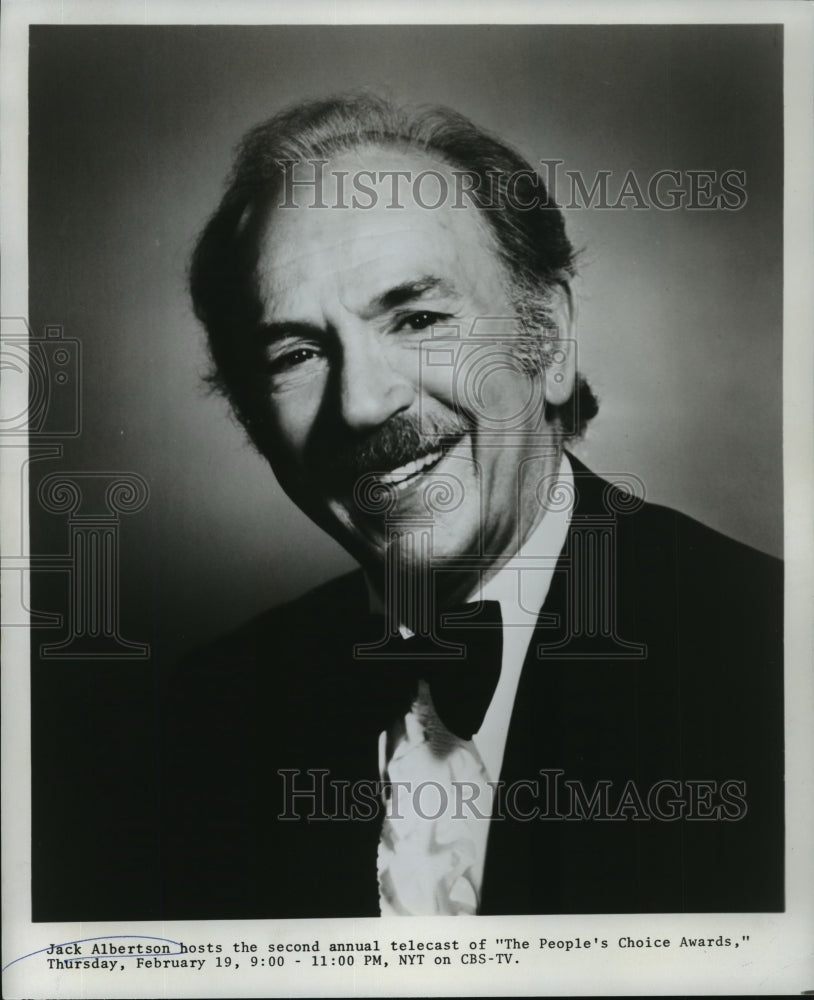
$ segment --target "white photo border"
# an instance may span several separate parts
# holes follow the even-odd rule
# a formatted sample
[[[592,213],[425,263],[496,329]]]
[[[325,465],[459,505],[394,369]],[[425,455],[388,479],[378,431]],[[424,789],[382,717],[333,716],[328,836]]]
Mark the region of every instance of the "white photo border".
[[[814,7],[792,2],[603,3],[461,2],[438,0],[432,4],[303,2],[287,3],[146,0],[142,2],[7,0],[2,10],[2,144],[2,200],[0,204],[3,266],[0,310],[5,336],[28,311],[27,248],[27,35],[29,24],[370,24],[777,23],[785,25],[784,416],[786,615],[787,872],[785,913],[622,916],[614,915],[434,919],[429,930],[426,921],[405,919],[397,925],[373,920],[324,921],[143,922],[132,924],[32,924],[28,637],[25,627],[3,630],[2,713],[3,988],[5,997],[111,997],[162,996],[613,995],[657,995],[743,992],[769,994],[814,991],[814,858],[810,849],[814,810],[814,674],[811,669],[814,546],[811,512],[814,508],[814,433],[812,340],[814,256],[812,158],[814,143]],[[89,971],[78,974],[49,974],[25,958],[55,943],[122,934],[191,941],[325,941],[352,939],[476,939],[497,935],[521,938],[641,935],[661,936],[682,931],[751,936],[749,951],[718,953],[645,950],[630,954],[613,949],[600,955],[534,954],[509,968],[456,969],[443,983],[432,967],[377,970],[330,969],[329,974],[292,965],[260,977],[238,976],[228,968],[215,969],[201,981],[175,972],[159,978]],[[26,448],[0,446],[3,551],[27,551],[27,495],[19,488]],[[15,594],[7,564],[3,568],[3,618],[25,614],[28,593]],[[21,400],[5,390],[0,398],[3,416],[21,411]]]

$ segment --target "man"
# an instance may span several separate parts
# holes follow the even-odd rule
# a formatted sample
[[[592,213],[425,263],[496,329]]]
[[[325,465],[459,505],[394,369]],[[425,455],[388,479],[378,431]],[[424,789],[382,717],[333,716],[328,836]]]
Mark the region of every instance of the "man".
[[[172,685],[167,712],[165,847],[167,917],[263,917],[771,909],[782,908],[782,578],[777,562],[591,473],[564,448],[596,412],[596,399],[575,368],[571,290],[575,259],[560,215],[535,172],[513,151],[450,110],[407,112],[368,96],[304,103],[255,128],[244,140],[225,196],[200,238],[191,268],[191,292],[215,362],[214,379],[291,499],[356,557],[362,569],[260,617],[189,658]]]

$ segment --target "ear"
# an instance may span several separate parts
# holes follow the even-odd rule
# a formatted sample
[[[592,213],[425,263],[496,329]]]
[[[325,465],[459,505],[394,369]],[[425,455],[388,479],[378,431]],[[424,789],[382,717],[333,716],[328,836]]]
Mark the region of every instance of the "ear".
[[[555,406],[561,405],[569,399],[574,389],[576,374],[576,343],[575,339],[576,317],[576,308],[570,287],[557,285],[551,290],[549,307],[550,327],[544,332],[545,338],[544,357],[546,402]]]

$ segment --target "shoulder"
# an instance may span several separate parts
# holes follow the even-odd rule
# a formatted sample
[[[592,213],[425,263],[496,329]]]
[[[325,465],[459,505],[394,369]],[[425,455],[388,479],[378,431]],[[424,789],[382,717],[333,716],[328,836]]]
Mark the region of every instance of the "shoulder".
[[[576,495],[569,546],[564,554],[579,585],[597,599],[603,593],[624,621],[637,632],[648,631],[664,640],[663,645],[694,649],[703,663],[716,656],[782,664],[783,610],[783,561],[729,537],[672,508],[647,501],[618,488],[629,477],[596,475],[572,457]]]
[[[652,571],[659,567],[678,594],[682,592],[694,595],[695,602],[709,601],[722,608],[735,602],[742,609],[752,606],[761,607],[768,611],[770,606],[780,607],[782,601],[783,565],[781,560],[721,533],[678,511],[661,505],[646,503],[631,519],[629,524],[620,526],[620,539],[632,545],[638,559]]]
[[[580,516],[587,516],[588,523],[597,514],[606,518],[617,543],[624,549],[633,548],[638,558],[669,565],[672,572],[679,574],[700,574],[707,579],[732,578],[733,582],[758,577],[775,582],[782,579],[782,561],[728,536],[671,507],[646,501],[625,491],[624,476],[619,483],[594,473],[569,454],[573,466],[577,498],[574,521],[578,525]]]
[[[347,613],[356,612],[365,605],[366,593],[362,570],[356,570],[326,582],[290,601],[277,605],[254,617],[218,639],[208,647],[214,650],[254,641],[257,637],[291,631],[308,623],[339,621]]]
[[[673,508],[653,503],[644,503],[635,516],[636,527],[643,537],[650,536],[654,544],[670,549],[688,565],[700,561],[711,564],[710,569],[722,566],[771,573],[782,569],[782,561],[749,545],[724,534]]]
[[[299,664],[307,662],[309,646],[317,647],[325,643],[325,637],[335,632],[347,617],[360,615],[366,605],[366,588],[361,570],[357,570],[327,582],[292,600],[266,610],[212,641],[193,648],[177,665],[170,679],[170,688],[182,685],[194,675],[196,686],[216,686],[227,679],[230,688],[240,684],[243,678],[250,680],[256,673],[265,674],[274,662],[283,664],[295,654]]]

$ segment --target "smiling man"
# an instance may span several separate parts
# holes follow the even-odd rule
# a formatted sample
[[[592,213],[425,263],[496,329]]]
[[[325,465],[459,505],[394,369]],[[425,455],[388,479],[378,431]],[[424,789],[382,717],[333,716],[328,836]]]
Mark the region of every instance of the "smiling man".
[[[565,379],[569,309],[566,289],[550,290],[547,298],[560,300],[556,318],[562,323],[561,363],[541,364],[546,343],[540,330],[527,335],[514,313],[512,278],[485,218],[476,209],[458,210],[449,199],[430,210],[410,197],[396,210],[389,194],[391,176],[434,171],[450,192],[456,183],[449,167],[429,155],[369,145],[334,155],[318,169],[324,209],[314,206],[314,187],[301,179],[292,204],[278,209],[261,239],[257,275],[262,313],[259,329],[268,381],[266,420],[272,428],[268,451],[280,481],[292,499],[354,554],[382,590],[389,539],[382,516],[367,511],[356,496],[360,478],[372,473],[370,485],[392,490],[391,520],[427,516],[426,484],[454,482],[455,503],[435,512],[431,559],[452,555],[488,556],[492,569],[517,551],[524,535],[544,514],[528,479],[541,481],[555,473],[560,457],[554,433],[546,433],[552,447],[539,447],[546,428],[543,403],[563,404],[573,391],[573,372]],[[365,172],[372,178],[369,209],[342,208],[340,184]],[[459,390],[482,368],[483,385],[476,401]],[[463,600],[474,581],[456,573],[450,585]],[[500,448],[493,447],[495,431],[504,430]],[[445,349],[445,364],[432,362]]]
[[[215,363],[214,379],[291,499],[358,559],[361,570],[258,618],[188,659],[173,682],[167,713],[165,828],[166,916],[259,917],[758,909],[782,907],[782,585],[777,562],[591,473],[564,449],[596,412],[596,399],[575,367],[571,281],[575,263],[561,216],[537,174],[514,151],[450,110],[403,111],[370,96],[305,103],[262,123],[245,138],[224,198],[200,238],[191,269],[191,290]]]

